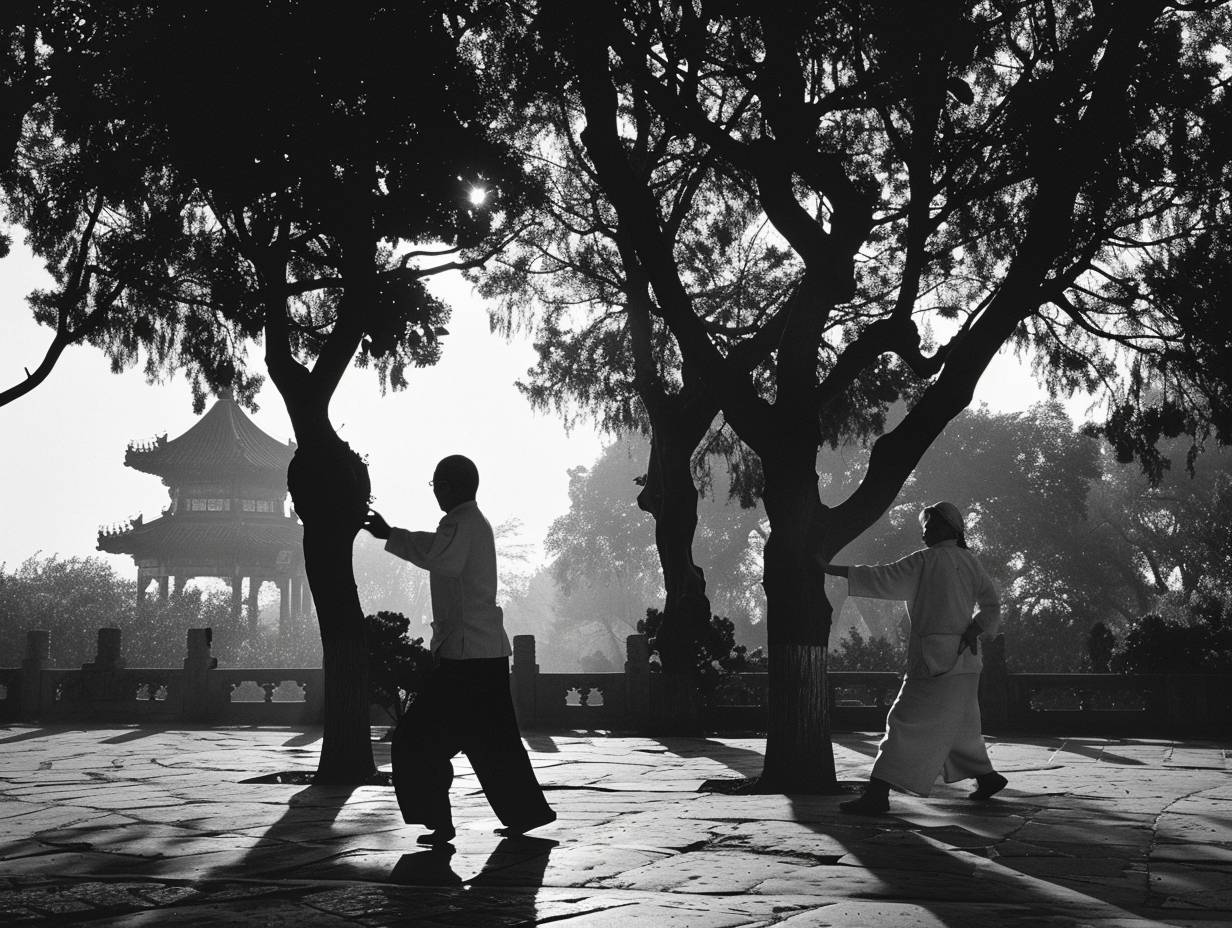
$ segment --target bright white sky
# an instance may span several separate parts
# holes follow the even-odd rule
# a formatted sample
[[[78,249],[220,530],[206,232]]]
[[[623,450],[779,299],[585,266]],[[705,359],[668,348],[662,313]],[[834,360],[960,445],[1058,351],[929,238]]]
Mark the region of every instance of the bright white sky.
[[[408,373],[409,389],[380,396],[374,372],[352,369],[344,379],[332,405],[333,420],[354,449],[368,456],[377,508],[395,525],[432,529],[440,515],[427,484],[436,461],[448,453],[463,453],[475,460],[481,473],[479,502],[494,525],[515,517],[525,524],[523,539],[539,548],[549,523],[568,509],[568,468],[593,463],[604,442],[592,427],[579,426],[569,435],[553,415],[533,413],[514,384],[535,361],[529,341],[508,342],[490,333],[483,304],[457,275],[433,287],[455,309],[440,364]],[[47,381],[28,395],[0,409],[0,558],[10,571],[33,553],[105,557],[123,574],[135,572],[130,558],[95,552],[98,527],[140,514],[153,519],[168,502],[161,480],[123,466],[126,443],[164,433],[176,438],[195,423],[188,384],[181,375],[162,385],[148,385],[138,369],[113,376],[101,351],[76,345],[67,350]],[[32,289],[48,284],[41,266],[16,241],[11,255],[0,262],[0,383],[7,388],[40,362],[52,332],[34,323],[24,298]],[[1025,408],[1044,395],[1012,357],[999,357],[975,397],[997,411]],[[254,422],[280,441],[293,435],[278,393],[267,384]],[[1084,409],[1074,404],[1070,414],[1080,416]]]

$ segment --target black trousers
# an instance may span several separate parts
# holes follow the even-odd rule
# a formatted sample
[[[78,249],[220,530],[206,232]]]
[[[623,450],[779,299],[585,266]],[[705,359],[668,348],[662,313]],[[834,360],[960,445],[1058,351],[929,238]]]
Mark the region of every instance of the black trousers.
[[[396,728],[392,742],[392,767],[395,792],[405,822],[437,829],[452,824],[449,790],[453,779],[452,757],[465,753],[494,812],[504,825],[512,827],[541,823],[551,814],[520,737],[510,692],[508,658],[459,660],[441,660],[429,676],[424,688]]]

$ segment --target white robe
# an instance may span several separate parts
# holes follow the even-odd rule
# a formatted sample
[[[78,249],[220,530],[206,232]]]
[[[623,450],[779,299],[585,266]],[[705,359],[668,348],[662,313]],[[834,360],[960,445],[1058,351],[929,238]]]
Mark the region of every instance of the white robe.
[[[889,565],[854,565],[849,572],[849,595],[906,601],[912,627],[908,645],[908,666],[903,685],[890,712],[871,775],[903,790],[926,796],[940,773],[948,783],[993,771],[982,737],[978,693],[982,656],[958,651],[962,632],[974,618],[989,641],[1000,627],[1000,604],[996,589],[983,567],[970,552],[949,540],[917,552]]]

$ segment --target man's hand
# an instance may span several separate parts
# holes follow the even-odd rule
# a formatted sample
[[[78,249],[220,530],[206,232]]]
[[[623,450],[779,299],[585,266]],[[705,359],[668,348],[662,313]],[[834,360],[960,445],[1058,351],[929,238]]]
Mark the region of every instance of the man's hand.
[[[391,527],[377,511],[369,509],[363,528],[374,536],[379,539],[385,540],[389,539],[391,532]]]
[[[958,650],[959,655],[968,647],[973,655],[978,655],[978,638],[982,631],[980,627],[976,622],[972,621],[962,635]]]

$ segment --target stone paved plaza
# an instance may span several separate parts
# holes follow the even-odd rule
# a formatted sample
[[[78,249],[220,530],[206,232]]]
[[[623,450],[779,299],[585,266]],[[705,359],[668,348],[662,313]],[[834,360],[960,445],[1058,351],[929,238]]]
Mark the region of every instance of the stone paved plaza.
[[[459,833],[452,850],[424,850],[413,843],[418,829],[402,825],[387,787],[325,788],[241,782],[264,773],[314,768],[320,732],[283,729],[50,728],[0,727],[0,922],[6,925],[501,926],[559,924],[561,928],[819,926],[1209,926],[1232,923],[1232,782],[1228,774],[1228,745],[1158,740],[1011,738],[990,741],[995,764],[1010,777],[1010,788],[988,804],[966,801],[967,784],[938,788],[930,799],[894,797],[891,816],[857,820],[836,812],[841,796],[727,796],[697,792],[703,780],[758,772],[765,742],[757,739],[657,739],[576,734],[530,735],[526,742],[560,820],[529,837],[503,840],[464,760],[454,787]],[[835,757],[844,782],[867,777],[877,736],[840,734]],[[378,762],[388,770],[388,747],[377,743]]]

